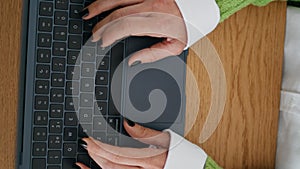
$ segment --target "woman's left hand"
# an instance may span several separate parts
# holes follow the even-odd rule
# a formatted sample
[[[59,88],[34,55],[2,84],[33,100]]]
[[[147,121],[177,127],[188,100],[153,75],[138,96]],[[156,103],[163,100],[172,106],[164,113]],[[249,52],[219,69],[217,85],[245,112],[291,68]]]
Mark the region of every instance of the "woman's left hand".
[[[139,125],[132,122],[124,122],[124,126],[129,135],[134,138],[141,142],[152,145],[154,146],[150,148],[129,148],[112,146],[101,142],[90,137],[82,140],[86,142],[86,146],[84,146],[88,152],[90,156],[98,165],[104,169],[163,169],[167,158],[170,139],[169,133],[158,131],[143,127]],[[82,169],[88,169],[90,168],[79,162],[75,164]]]

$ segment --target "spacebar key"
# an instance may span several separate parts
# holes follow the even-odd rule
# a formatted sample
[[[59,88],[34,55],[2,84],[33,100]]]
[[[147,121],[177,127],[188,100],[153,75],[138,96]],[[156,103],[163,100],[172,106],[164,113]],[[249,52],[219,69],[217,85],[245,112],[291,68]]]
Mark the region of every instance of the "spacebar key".
[[[120,42],[118,43],[112,47],[111,52],[111,66],[110,70],[112,74],[111,74],[112,76],[115,70],[116,70],[118,65],[123,61],[124,57],[124,43],[122,42]]]
[[[112,93],[110,96],[110,100],[109,102],[108,113],[110,115],[119,115],[118,109],[114,106],[120,106],[121,100],[122,79],[122,74],[120,71],[115,74],[114,74],[116,69],[121,70],[123,70],[121,62],[123,61],[124,57],[124,44],[123,42],[119,42],[119,43],[112,47],[111,52],[111,56],[110,61],[111,59],[110,68],[110,78],[111,80],[113,76],[114,81],[112,85],[111,87],[110,85],[111,90],[109,91],[113,91],[114,96],[116,96],[113,101],[112,97]]]

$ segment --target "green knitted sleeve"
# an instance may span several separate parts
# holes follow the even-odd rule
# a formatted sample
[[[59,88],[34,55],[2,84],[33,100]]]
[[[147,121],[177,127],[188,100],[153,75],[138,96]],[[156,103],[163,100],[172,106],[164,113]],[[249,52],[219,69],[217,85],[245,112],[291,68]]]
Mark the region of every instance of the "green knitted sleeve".
[[[216,0],[217,3],[220,9],[221,17],[220,22],[224,21],[226,19],[233,14],[243,8],[251,4],[258,6],[263,6],[274,0]]]
[[[214,160],[213,161],[211,157],[208,157],[206,161],[204,169],[223,169],[219,166],[218,165]]]

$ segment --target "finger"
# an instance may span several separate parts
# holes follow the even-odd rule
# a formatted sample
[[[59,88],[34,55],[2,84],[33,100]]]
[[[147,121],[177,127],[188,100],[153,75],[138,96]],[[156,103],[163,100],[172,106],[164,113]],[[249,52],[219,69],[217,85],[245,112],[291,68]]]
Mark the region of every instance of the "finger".
[[[109,168],[115,169],[113,168],[120,169],[141,169],[141,167],[135,166],[122,165],[122,164],[115,163],[111,161],[101,157],[94,153],[89,153],[89,154],[94,161],[101,167],[105,169],[111,169]]]
[[[118,161],[118,163],[127,165],[132,164],[137,164],[141,162],[140,160],[144,158],[146,158],[156,156],[163,153],[167,151],[168,150],[163,149],[159,149],[141,148],[140,149],[134,148],[118,147],[103,143],[99,141],[92,138],[84,138],[86,139],[82,139],[87,143],[88,146],[87,150],[90,152],[96,153],[98,155],[102,157],[110,160],[115,159],[111,161]]]
[[[101,34],[105,27],[107,27],[110,25],[112,25],[113,21],[115,21],[123,17],[138,13],[140,13],[142,9],[143,10],[141,6],[138,4],[136,5],[134,5],[126,7],[116,10],[99,22],[95,25],[92,32],[93,32],[93,41],[97,41],[100,39],[99,36]]]
[[[144,127],[135,123],[134,126],[128,124],[128,120],[127,122],[125,119],[124,126],[129,135],[134,138],[143,143],[152,145],[159,146],[163,148],[168,149],[170,140],[170,137],[168,133],[163,132],[159,131]]]
[[[132,5],[134,4],[143,2],[143,0],[98,0],[94,2],[87,7],[88,11],[89,11],[88,15],[83,17],[83,19],[90,19],[95,16],[100,14],[101,13],[109,10],[114,9],[121,6],[125,6]]]
[[[167,40],[165,40],[162,42],[155,44],[149,48],[144,49],[137,52],[133,54],[130,58],[127,64],[131,66],[133,63],[138,61],[142,63],[149,63],[157,61],[165,58],[169,56],[174,56],[178,55],[184,50],[185,44],[175,39],[173,39],[169,41]]]
[[[74,163],[82,169],[90,169],[90,168],[79,162],[76,162],[78,163]]]
[[[106,25],[99,30],[94,32],[93,37],[94,39],[98,39],[102,38],[102,47],[108,46],[112,44],[116,41],[129,36],[144,36],[159,37],[163,37],[171,39],[176,39],[182,42],[183,46],[187,40],[187,36],[185,30],[185,26],[183,20],[179,17],[167,14],[157,13],[152,13],[146,12],[148,13],[137,13],[120,18]],[[164,22],[168,22],[168,24],[163,24]]]

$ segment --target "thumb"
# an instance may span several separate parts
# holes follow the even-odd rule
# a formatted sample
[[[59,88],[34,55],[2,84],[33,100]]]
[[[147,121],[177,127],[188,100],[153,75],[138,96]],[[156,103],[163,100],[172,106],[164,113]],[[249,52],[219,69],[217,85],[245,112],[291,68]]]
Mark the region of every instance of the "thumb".
[[[170,140],[170,137],[168,133],[159,131],[144,127],[127,119],[126,119],[124,123],[124,126],[129,135],[135,139],[146,144],[148,144],[162,147],[163,148],[168,149]]]
[[[163,41],[153,45],[149,48],[146,48],[139,51],[133,54],[130,58],[128,62],[129,67],[130,66],[135,65],[134,63],[149,63],[157,61],[165,58],[169,56],[173,56],[178,55],[184,50],[185,44],[180,41],[176,39],[172,39],[168,38]]]

